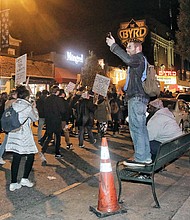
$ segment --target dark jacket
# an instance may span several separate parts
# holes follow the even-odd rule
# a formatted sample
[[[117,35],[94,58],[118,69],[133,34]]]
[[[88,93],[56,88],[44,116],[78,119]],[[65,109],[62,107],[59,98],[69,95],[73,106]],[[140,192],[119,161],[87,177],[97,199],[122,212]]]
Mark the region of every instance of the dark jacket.
[[[66,110],[63,108],[62,101],[59,97],[53,94],[49,96],[45,99],[44,108],[45,118],[46,128],[47,132],[61,132],[62,128],[61,125],[62,119],[62,115],[65,114]]]
[[[93,105],[93,100],[91,99],[85,99],[81,98],[76,104],[75,106],[77,117],[77,125],[80,126],[93,126],[94,120],[94,113],[97,107],[94,103]]]
[[[41,97],[37,99],[36,102],[36,107],[38,111],[39,114],[39,118],[45,118],[44,107],[45,100],[46,96],[39,96]]]
[[[125,50],[124,50],[115,43],[110,47],[110,50],[120,58],[126,65],[130,67],[130,75],[128,87],[126,91],[127,94],[129,99],[136,96],[136,97],[140,97],[149,99],[149,97],[144,91],[142,85],[142,79],[141,81],[142,74],[145,68],[145,60],[143,56],[143,53],[140,52],[140,53],[129,56]]]
[[[60,98],[62,105],[62,106],[64,110],[64,114],[62,114],[62,121],[66,121],[68,123],[70,118],[70,114],[69,103],[65,98],[61,97]]]

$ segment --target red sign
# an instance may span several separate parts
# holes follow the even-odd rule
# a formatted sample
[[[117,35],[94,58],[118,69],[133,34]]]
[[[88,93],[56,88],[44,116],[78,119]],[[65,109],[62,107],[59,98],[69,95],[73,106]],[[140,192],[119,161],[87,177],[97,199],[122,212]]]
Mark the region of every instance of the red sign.
[[[158,76],[176,76],[176,71],[159,71]]]

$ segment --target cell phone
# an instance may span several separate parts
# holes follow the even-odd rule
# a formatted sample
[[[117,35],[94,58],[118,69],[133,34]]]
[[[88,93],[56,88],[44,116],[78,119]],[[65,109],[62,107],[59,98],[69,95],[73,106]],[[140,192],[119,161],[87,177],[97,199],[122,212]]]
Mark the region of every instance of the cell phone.
[[[108,32],[107,35],[108,38],[111,38],[112,34],[111,36],[111,32]]]

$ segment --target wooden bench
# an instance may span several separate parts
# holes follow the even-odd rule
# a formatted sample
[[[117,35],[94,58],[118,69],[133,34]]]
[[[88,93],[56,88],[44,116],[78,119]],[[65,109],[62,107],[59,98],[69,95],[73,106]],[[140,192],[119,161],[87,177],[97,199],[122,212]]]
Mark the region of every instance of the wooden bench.
[[[122,189],[121,181],[127,181],[141,183],[150,184],[152,188],[152,192],[154,200],[156,204],[155,207],[160,208],[160,205],[157,198],[155,190],[155,182],[154,177],[155,173],[156,173],[180,157],[186,152],[190,149],[190,133],[181,136],[170,141],[161,144],[158,150],[155,160],[152,164],[148,165],[145,165],[141,167],[135,166],[132,167],[123,165],[123,161],[118,161],[116,165],[116,171],[119,184],[118,202],[119,201],[120,202],[121,191]],[[189,163],[190,161],[190,153],[189,155]],[[125,160],[127,161],[125,162],[131,162],[129,161]]]

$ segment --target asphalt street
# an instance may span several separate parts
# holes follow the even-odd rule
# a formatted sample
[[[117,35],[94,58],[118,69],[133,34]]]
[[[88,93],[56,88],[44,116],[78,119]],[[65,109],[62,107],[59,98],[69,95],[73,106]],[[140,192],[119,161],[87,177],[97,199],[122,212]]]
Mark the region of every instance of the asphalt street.
[[[99,138],[95,146],[86,141],[84,150],[78,147],[78,141],[76,137],[70,137],[74,146],[73,150],[66,150],[66,144],[62,136],[62,146],[61,150],[64,156],[62,159],[55,159],[54,154],[54,147],[50,146],[46,155],[48,161],[47,166],[41,166],[40,155],[36,155],[34,166],[29,179],[36,183],[33,188],[24,187],[11,193],[8,188],[10,181],[11,154],[5,154],[6,165],[0,166],[0,180],[1,184],[0,191],[1,195],[0,200],[0,220],[7,219],[13,219],[17,220],[26,219],[56,219],[79,220],[93,220],[98,218],[93,212],[89,211],[89,206],[97,207],[99,197],[98,195],[99,183],[100,151],[101,141]],[[187,155],[185,155],[167,167],[166,171],[160,173],[156,175],[156,187],[157,195],[162,209],[155,209],[150,186],[139,184],[127,183],[123,183],[123,192],[122,194],[123,206],[127,213],[113,215],[105,218],[111,220],[111,219],[118,220],[127,219],[132,220],[141,219],[180,219],[189,219],[190,187],[189,182],[190,180],[189,163]],[[133,148],[129,132],[128,130],[119,134],[117,138],[113,138],[110,131],[106,136],[108,143],[109,150],[115,181],[116,190],[118,190],[117,179],[115,175],[115,166],[116,162],[132,156],[133,152]],[[19,170],[19,179],[22,177],[24,157]],[[37,142],[37,128],[33,127],[34,138]],[[39,150],[42,148],[38,145]],[[1,140],[3,138],[1,133]]]

